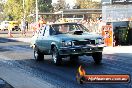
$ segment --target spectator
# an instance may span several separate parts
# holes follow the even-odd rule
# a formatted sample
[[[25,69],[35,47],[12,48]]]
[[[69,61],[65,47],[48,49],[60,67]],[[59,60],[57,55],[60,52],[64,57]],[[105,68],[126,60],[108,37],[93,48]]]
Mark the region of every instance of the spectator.
[[[28,21],[25,22],[26,28],[27,32],[28,30]]]
[[[25,35],[26,33],[25,29],[26,31],[26,26],[25,19],[22,19],[21,22],[21,29],[22,35],[23,35],[27,36]]]
[[[11,33],[13,26],[13,24],[14,23],[10,22],[8,28],[8,35],[9,37],[13,37]]]
[[[98,33],[101,34],[102,30],[102,26],[105,26],[107,24],[101,20],[103,19],[100,19],[98,23]]]
[[[42,16],[39,21],[39,28],[43,26],[45,23],[46,25],[46,22]]]
[[[39,29],[39,27],[38,22],[35,22],[31,24],[31,28],[33,33],[33,37],[35,34],[35,32],[36,34]]]

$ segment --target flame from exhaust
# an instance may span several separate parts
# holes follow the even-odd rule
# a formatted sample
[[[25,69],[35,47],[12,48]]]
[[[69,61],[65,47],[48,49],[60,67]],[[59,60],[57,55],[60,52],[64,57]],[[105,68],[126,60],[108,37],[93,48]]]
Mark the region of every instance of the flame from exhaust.
[[[86,72],[85,71],[82,67],[81,64],[78,69],[80,76],[85,76]]]

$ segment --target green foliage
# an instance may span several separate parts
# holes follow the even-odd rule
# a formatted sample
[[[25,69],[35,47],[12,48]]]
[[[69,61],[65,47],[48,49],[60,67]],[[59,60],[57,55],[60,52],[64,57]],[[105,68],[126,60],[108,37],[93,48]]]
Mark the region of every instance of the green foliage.
[[[3,3],[0,3],[0,21],[4,19],[3,9],[4,5]],[[0,2],[1,2],[1,1],[0,0]]]
[[[94,8],[101,8],[101,3],[99,2],[94,1],[90,0],[77,0],[77,3],[75,3],[79,6],[80,6],[81,9]]]
[[[38,6],[39,12],[51,12],[52,10],[52,5],[51,4],[52,0],[38,0]]]
[[[3,9],[5,16],[5,20],[16,20],[20,21],[23,16],[24,12],[25,13],[25,17],[28,18],[28,15],[32,13],[34,9],[35,9],[33,5],[35,4],[35,0],[24,0],[25,2],[24,7],[25,7],[23,10],[23,0],[8,0],[4,5],[4,11]]]
[[[31,20],[34,18],[29,16],[31,15],[29,14],[34,14],[36,9],[36,0],[7,0],[7,1],[4,5],[4,9],[3,9],[5,17],[5,20],[16,20],[20,21],[23,16],[24,18],[24,13],[25,15],[26,20]],[[51,0],[38,0],[38,6],[39,12],[48,12],[52,11],[52,9]],[[24,4],[24,10],[23,7],[23,1],[25,1]]]
[[[22,0],[9,0],[5,3],[4,8],[4,13],[6,17],[7,20],[15,20],[19,19],[22,15],[23,10],[22,12],[22,6],[20,5],[21,1]]]
[[[54,11],[55,12],[60,11],[62,9],[66,9],[67,7],[66,8],[66,4],[65,0],[58,0],[58,2],[57,3],[53,3]]]
[[[30,18],[30,14],[34,14],[35,12],[36,6],[35,8],[36,4],[35,6],[35,0],[25,0],[25,12],[26,20],[31,21],[34,19],[31,17]]]

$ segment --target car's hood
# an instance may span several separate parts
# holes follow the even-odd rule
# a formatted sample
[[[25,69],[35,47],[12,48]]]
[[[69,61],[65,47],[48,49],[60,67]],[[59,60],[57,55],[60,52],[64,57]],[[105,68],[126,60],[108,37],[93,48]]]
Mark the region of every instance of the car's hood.
[[[66,40],[64,41],[68,40],[80,40],[89,39],[93,40],[98,38],[102,38],[102,36],[97,34],[85,32],[85,33],[80,34],[82,35],[70,34],[59,34],[54,36],[62,40]]]

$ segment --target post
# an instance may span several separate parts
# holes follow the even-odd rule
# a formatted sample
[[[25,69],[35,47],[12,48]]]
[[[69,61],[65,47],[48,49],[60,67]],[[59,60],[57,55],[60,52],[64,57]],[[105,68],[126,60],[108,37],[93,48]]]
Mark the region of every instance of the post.
[[[36,0],[36,22],[38,22],[38,0]]]
[[[62,20],[64,15],[63,12],[63,11],[61,12],[62,14]]]
[[[25,21],[25,0],[23,0],[23,17]]]

